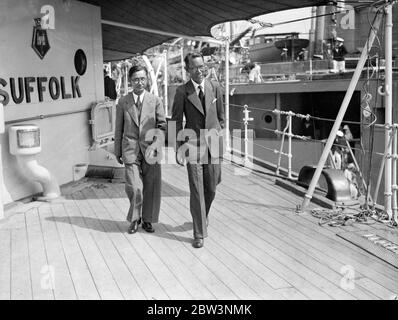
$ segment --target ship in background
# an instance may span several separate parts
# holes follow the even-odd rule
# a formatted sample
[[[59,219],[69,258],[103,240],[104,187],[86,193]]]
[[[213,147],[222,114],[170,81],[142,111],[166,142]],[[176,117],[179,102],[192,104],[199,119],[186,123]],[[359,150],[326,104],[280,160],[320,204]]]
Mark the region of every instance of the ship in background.
[[[248,40],[249,54],[250,59],[252,62],[263,63],[268,63],[284,61],[294,61],[300,59],[299,55],[302,50],[307,48],[309,44],[309,40],[307,39],[299,38],[299,32],[292,32],[290,33],[285,33],[263,34],[255,36]]]
[[[275,134],[275,130],[282,131],[287,124],[286,117],[275,114],[272,110],[291,111],[297,114],[312,115],[310,126],[311,132],[307,130],[305,120],[293,117],[293,134],[300,136],[309,136],[309,140],[292,139],[292,166],[294,171],[298,173],[304,165],[317,165],[324,146],[323,141],[328,138],[367,38],[375,13],[364,6],[354,8],[348,4],[341,8],[331,5],[311,9],[311,27],[308,31],[308,39],[298,39],[298,33],[285,34],[286,40],[280,40],[276,34],[272,40],[267,34],[245,40],[252,60],[260,63],[263,83],[248,83],[248,79],[241,73],[242,65],[232,66],[230,73],[232,78],[230,103],[231,129],[243,129],[243,115],[241,106],[245,105],[249,106],[250,116],[254,119],[250,124],[254,140],[254,157],[274,166],[278,161],[278,155],[270,150],[279,150],[281,139],[280,135]],[[376,123],[384,124],[384,100],[377,92],[384,80],[384,25],[382,24],[364,71],[354,93],[344,118],[343,124],[348,124],[354,137],[355,155],[363,173],[370,174],[371,185],[375,186],[379,169],[384,151],[385,131],[379,128],[372,130],[366,125],[372,121],[364,109],[372,110]],[[333,41],[338,37],[343,38],[348,53],[346,57],[346,72],[342,74],[332,72],[332,67],[329,49],[334,45]],[[393,9],[393,106],[398,105],[398,9]],[[289,45],[287,58],[281,57],[283,44]],[[304,48],[308,55],[307,58],[297,57],[298,51]],[[286,169],[289,163],[286,157],[282,157],[281,162]],[[393,114],[394,123],[398,121],[398,114],[395,108]],[[379,190],[379,199],[383,198],[383,190]],[[373,151],[370,165],[370,151]]]

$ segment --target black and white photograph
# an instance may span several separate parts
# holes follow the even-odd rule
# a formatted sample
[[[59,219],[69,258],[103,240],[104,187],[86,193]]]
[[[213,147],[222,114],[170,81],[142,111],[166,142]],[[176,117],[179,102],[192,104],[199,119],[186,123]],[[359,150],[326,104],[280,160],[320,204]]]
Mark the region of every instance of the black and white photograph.
[[[140,319],[229,317],[243,319],[258,319],[271,300],[278,304],[283,300],[398,300],[398,0],[270,0],[0,0],[0,289],[0,301],[21,300],[129,300],[133,314]]]

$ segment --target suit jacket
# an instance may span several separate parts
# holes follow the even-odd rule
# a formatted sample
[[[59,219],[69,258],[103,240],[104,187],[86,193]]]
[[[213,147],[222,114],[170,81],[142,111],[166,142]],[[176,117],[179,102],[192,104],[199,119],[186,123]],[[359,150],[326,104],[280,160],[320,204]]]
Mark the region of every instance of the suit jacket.
[[[115,155],[118,157],[122,156],[123,162],[127,164],[136,163],[140,150],[144,156],[148,146],[154,143],[157,147],[161,147],[164,141],[164,132],[166,129],[166,123],[163,105],[160,98],[146,91],[142,103],[141,115],[139,119],[137,107],[134,102],[133,94],[130,93],[120,99],[116,107],[115,149]]]
[[[106,96],[113,100],[116,100],[117,96],[116,85],[114,80],[108,76],[107,75],[104,79],[104,84],[105,96]]]
[[[204,111],[200,100],[191,80],[178,87],[174,99],[172,116],[172,120],[176,121],[177,139],[176,148],[181,147],[185,142],[189,147],[205,149],[208,149],[214,158],[222,157],[224,147],[222,130],[225,124],[225,114],[221,89],[218,83],[213,83],[209,80],[205,79],[204,88],[206,113]],[[181,131],[183,128],[183,118],[184,114],[186,121],[182,136],[185,136],[184,141],[181,141]],[[201,134],[204,128],[209,130],[206,135]],[[218,140],[218,143],[211,143],[213,139]]]

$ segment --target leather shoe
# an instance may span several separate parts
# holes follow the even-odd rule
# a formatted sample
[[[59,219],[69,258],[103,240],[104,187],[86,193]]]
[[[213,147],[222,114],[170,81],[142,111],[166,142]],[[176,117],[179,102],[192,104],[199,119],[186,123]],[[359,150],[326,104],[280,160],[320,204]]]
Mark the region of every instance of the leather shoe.
[[[131,234],[136,233],[138,230],[138,226],[141,222],[141,219],[136,220],[132,221],[128,229],[128,233]]]
[[[145,222],[145,220],[142,225],[142,228],[147,232],[152,233],[156,230],[151,226],[153,225],[149,222]]]
[[[199,248],[203,247],[204,243],[204,240],[200,238],[195,238],[192,244],[193,247],[195,248]]]

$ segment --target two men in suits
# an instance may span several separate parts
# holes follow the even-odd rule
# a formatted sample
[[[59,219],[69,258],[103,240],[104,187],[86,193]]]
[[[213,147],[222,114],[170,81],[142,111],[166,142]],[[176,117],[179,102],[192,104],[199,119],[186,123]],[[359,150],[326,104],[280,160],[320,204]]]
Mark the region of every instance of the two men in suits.
[[[223,137],[221,133],[224,127],[225,119],[222,93],[219,85],[205,78],[205,67],[203,58],[200,53],[189,53],[185,58],[185,68],[190,76],[190,80],[176,89],[173,106],[172,120],[176,122],[176,129],[178,134],[176,148],[176,159],[179,164],[184,164],[184,158],[187,162],[187,167],[190,191],[190,210],[193,220],[193,232],[194,240],[192,244],[196,249],[204,246],[204,239],[207,235],[208,216],[211,205],[215,197],[217,185],[221,182],[221,160],[223,153]],[[187,120],[183,131],[183,116]]]
[[[133,91],[120,99],[116,108],[115,149],[116,160],[120,163],[125,165],[126,176],[125,190],[130,202],[127,220],[131,223],[128,232],[136,233],[142,220],[142,228],[148,232],[155,232],[152,223],[158,223],[161,195],[161,170],[160,163],[162,146],[164,142],[164,132],[167,128],[163,106],[160,98],[146,91],[148,76],[147,70],[144,66],[136,65],[129,70],[129,78],[132,84]]]

